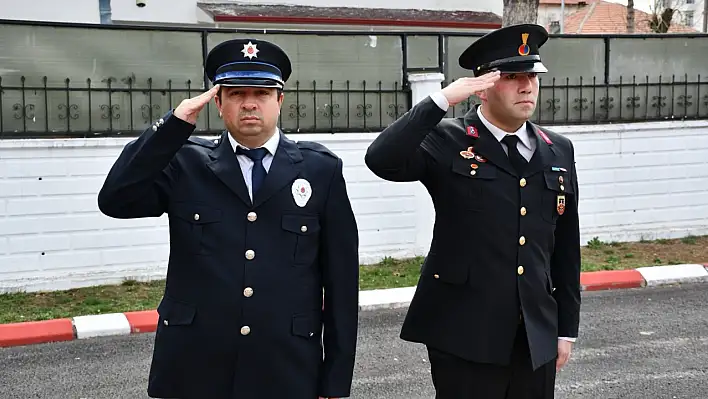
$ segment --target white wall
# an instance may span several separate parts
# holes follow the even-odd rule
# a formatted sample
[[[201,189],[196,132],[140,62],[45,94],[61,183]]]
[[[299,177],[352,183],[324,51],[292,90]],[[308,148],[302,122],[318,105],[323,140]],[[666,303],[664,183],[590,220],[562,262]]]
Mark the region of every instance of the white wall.
[[[478,0],[474,1],[464,0],[415,0],[382,2],[379,0],[358,0],[354,3],[356,8],[380,8],[403,9],[453,10],[460,10],[492,12],[502,16],[503,4],[503,0]],[[352,7],[352,2],[348,0],[200,0],[204,3],[229,3],[252,4],[269,4],[292,5],[314,6],[327,7]]]
[[[0,291],[54,289],[119,282],[124,278],[154,278],[163,277],[168,256],[166,218],[134,220],[114,220],[99,214],[96,203],[96,195],[109,168],[128,139],[71,139],[67,140],[0,140]],[[575,141],[580,182],[582,244],[597,235],[603,240],[634,240],[708,233],[708,121],[558,127],[554,129]],[[364,151],[377,134],[298,135],[295,139],[321,141],[344,159],[346,180],[360,229],[362,262],[374,262],[384,256],[402,257],[425,253],[432,224],[425,211],[429,199],[416,183],[388,183],[376,178],[363,163]]]
[[[9,0],[0,0],[0,19],[21,20],[62,22],[83,23],[100,23],[99,0],[73,0],[69,1],[61,0],[31,0],[27,1]],[[124,2],[131,2],[135,6],[134,1],[128,0],[120,0]],[[118,2],[114,0],[113,3]]]
[[[213,24],[213,18],[208,14],[199,8],[196,0],[144,0],[146,5],[143,7],[136,7],[136,0],[111,0],[112,17],[113,23],[151,23],[181,25],[206,23]]]

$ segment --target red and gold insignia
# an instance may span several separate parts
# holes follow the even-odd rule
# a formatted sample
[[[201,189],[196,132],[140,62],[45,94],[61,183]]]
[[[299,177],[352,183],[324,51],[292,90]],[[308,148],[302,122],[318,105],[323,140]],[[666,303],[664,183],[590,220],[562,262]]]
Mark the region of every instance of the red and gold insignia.
[[[467,126],[467,131],[466,135],[475,138],[479,138],[479,134],[477,128],[473,126]]]
[[[559,215],[563,215],[566,207],[565,195],[558,195],[557,198],[557,211]]]
[[[475,155],[475,158],[478,162],[485,163],[488,161],[486,159],[479,155]]]
[[[460,154],[463,158],[467,159],[471,159],[475,157],[475,155],[473,151],[473,147],[468,147],[467,150],[463,151],[460,152]]]
[[[518,53],[523,56],[529,55],[530,51],[530,47],[527,43],[529,35],[529,33],[522,33],[522,43],[519,47],[518,49]]]
[[[549,145],[553,144],[549,137],[541,130],[539,129],[537,130],[540,136],[544,141],[545,142]]]
[[[472,169],[478,169],[479,165],[475,164],[472,164],[470,165]]]

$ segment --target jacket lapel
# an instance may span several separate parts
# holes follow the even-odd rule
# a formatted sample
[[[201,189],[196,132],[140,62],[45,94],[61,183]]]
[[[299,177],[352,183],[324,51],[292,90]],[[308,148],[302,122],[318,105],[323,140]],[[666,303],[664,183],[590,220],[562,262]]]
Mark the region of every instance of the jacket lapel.
[[[246,183],[243,179],[243,173],[233,148],[227,136],[228,132],[224,132],[221,135],[220,145],[208,156],[212,159],[207,165],[218,178],[240,198],[243,203],[249,206],[251,205],[251,199],[248,195],[248,190]]]
[[[530,122],[527,124],[530,135],[530,137],[535,138],[536,142],[536,149],[530,161],[525,174],[529,176],[548,168],[555,162],[555,152],[552,141],[538,127]]]
[[[221,137],[219,147],[210,154],[211,161],[207,165],[219,179],[241,199],[246,205],[251,206],[251,201],[248,192],[236,154],[235,154],[227,136],[228,132],[224,132]]]
[[[474,147],[473,152],[481,156],[498,167],[515,176],[517,175],[509,159],[501,145],[494,136],[485,126],[479,118],[477,111],[477,107],[472,107],[464,117],[465,130],[467,133],[467,138],[469,145]],[[478,136],[476,139],[474,136]]]
[[[254,197],[254,207],[258,206],[266,201],[285,186],[291,183],[299,175],[303,159],[302,154],[296,143],[288,138],[279,131],[280,137],[279,144],[266,177],[262,185]]]

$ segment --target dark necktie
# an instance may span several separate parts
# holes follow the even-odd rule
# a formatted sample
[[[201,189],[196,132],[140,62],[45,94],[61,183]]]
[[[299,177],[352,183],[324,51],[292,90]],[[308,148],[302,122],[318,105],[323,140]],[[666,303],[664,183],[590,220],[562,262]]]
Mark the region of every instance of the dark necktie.
[[[520,153],[517,147],[517,143],[520,141],[517,135],[506,135],[502,140],[503,143],[505,143],[508,149],[508,156],[514,168],[519,176],[523,175],[524,172],[528,163],[524,157]]]
[[[267,173],[262,163],[263,158],[268,154],[268,150],[265,148],[258,148],[249,150],[241,147],[237,147],[237,154],[247,155],[254,163],[252,170],[252,194],[254,198],[256,193],[261,186],[265,178]]]

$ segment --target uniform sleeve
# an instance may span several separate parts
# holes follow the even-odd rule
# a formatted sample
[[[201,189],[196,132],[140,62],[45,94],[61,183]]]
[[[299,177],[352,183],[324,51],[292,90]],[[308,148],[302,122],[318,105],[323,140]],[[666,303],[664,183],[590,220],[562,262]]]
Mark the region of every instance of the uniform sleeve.
[[[365,162],[367,166],[374,174],[383,179],[397,182],[421,180],[425,174],[427,158],[421,145],[428,135],[446,114],[447,110],[442,108],[432,97],[427,97],[401,117],[382,131],[368,148],[365,157]]]
[[[578,334],[580,307],[581,303],[580,284],[581,261],[580,248],[579,216],[578,211],[579,197],[577,176],[573,146],[571,142],[570,146],[572,158],[571,179],[574,194],[567,203],[567,212],[558,219],[555,234],[555,250],[551,259],[551,277],[556,289],[553,294],[558,306],[558,333],[559,337],[577,338]]]
[[[322,245],[321,256],[324,291],[324,324],[323,345],[325,354],[319,387],[319,396],[337,398],[350,396],[356,348],[358,323],[359,265],[358,248],[359,242],[357,225],[347,192],[342,170],[342,160],[338,159],[337,165],[332,180],[322,223]]]
[[[178,169],[173,161],[174,156],[193,132],[195,126],[178,118],[169,112],[164,118],[149,127],[135,140],[127,144],[110,170],[98,195],[98,206],[101,212],[108,216],[120,219],[159,216],[165,212],[170,194],[178,175]]]

